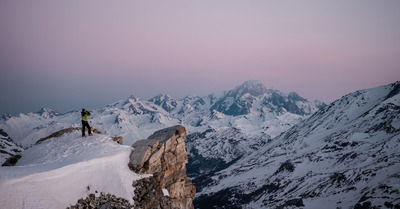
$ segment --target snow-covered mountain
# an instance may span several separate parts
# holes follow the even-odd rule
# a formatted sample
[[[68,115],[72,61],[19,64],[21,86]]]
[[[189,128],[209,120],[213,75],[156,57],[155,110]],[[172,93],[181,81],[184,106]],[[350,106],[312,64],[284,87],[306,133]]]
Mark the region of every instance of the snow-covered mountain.
[[[400,208],[400,83],[393,84],[371,89],[359,91],[345,96],[320,110],[310,117],[276,137],[268,140],[259,140],[264,142],[250,154],[233,161],[228,165],[223,165],[219,171],[197,176],[194,181],[197,186],[198,196],[195,202],[196,207],[201,208],[289,208],[293,207],[316,208]],[[242,139],[234,132],[227,141],[242,143]],[[214,137],[212,131],[202,133],[210,138]]]
[[[211,110],[215,110],[222,113],[235,116],[253,113],[259,114],[260,112],[265,113],[273,112],[280,113],[283,111],[301,115],[309,115],[325,104],[316,102],[313,106],[305,99],[301,97],[296,93],[292,92],[286,95],[276,90],[268,89],[262,84],[256,81],[248,81],[232,90],[227,92],[218,100],[212,105]]]
[[[223,131],[228,129],[239,130],[247,138],[247,134],[256,135],[274,136],[289,128],[314,112],[325,104],[317,101],[310,102],[294,93],[286,95],[276,90],[268,89],[258,82],[254,81],[248,81],[232,90],[223,92],[219,94],[211,94],[204,97],[188,96],[180,100],[175,100],[168,95],[161,94],[147,101],[141,100],[132,96],[127,99],[118,101],[103,108],[91,110],[90,124],[95,128],[110,136],[123,136],[125,144],[130,145],[136,141],[144,138],[157,130],[178,124],[185,126],[189,133],[201,133],[209,129],[216,131]],[[37,113],[21,114],[17,116],[4,116],[0,121],[0,127],[12,138],[14,142],[28,148],[41,138],[62,129],[81,126],[79,110],[61,114],[48,108],[44,108]],[[251,140],[238,150],[242,150],[249,145],[260,144]]]

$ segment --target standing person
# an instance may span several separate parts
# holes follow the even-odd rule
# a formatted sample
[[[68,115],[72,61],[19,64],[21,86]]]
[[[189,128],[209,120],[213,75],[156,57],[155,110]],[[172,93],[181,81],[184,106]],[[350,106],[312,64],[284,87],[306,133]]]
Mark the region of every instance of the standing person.
[[[91,130],[91,128],[88,122],[88,116],[92,115],[85,109],[82,109],[81,115],[82,117],[82,137],[86,137],[85,132],[85,127],[89,128],[88,129],[88,132],[90,136],[92,135]]]

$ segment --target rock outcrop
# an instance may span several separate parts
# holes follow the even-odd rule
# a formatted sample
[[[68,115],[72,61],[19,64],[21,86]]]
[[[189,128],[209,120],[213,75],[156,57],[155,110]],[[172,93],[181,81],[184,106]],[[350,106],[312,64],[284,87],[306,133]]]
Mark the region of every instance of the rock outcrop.
[[[6,162],[3,163],[2,166],[14,166],[22,156],[19,154],[12,156],[6,159]]]
[[[135,207],[131,205],[128,200],[116,196],[109,193],[105,194],[104,192],[100,192],[100,196],[96,190],[96,194],[93,193],[88,195],[89,196],[84,199],[82,198],[78,200],[78,201],[75,205],[67,207],[67,209],[80,209],[84,208],[101,209],[112,209],[110,208],[127,209],[133,208]]]
[[[80,127],[71,127],[73,128],[69,128],[63,129],[52,134],[46,137],[39,139],[35,144],[35,145],[39,144],[48,139],[52,138],[59,137],[67,133],[70,133],[74,131],[82,131],[82,128]],[[115,141],[120,144],[123,144],[123,137],[121,136],[117,136],[119,137],[112,137],[112,140]],[[102,135],[103,133],[96,129],[92,127],[92,132],[96,134],[100,134]]]
[[[179,125],[160,130],[156,132],[147,139],[137,141],[131,146],[135,148],[131,153],[129,167],[134,171],[140,173],[153,175],[147,183],[134,182],[133,184],[139,191],[135,191],[136,195],[135,199],[138,205],[142,208],[193,208],[193,201],[195,197],[195,187],[190,179],[186,176],[186,164],[188,160],[187,150],[185,145],[186,135],[186,129],[182,126]],[[145,189],[149,187],[144,185],[151,185],[151,190]],[[164,197],[169,195],[169,199]],[[139,184],[143,186],[138,187]]]

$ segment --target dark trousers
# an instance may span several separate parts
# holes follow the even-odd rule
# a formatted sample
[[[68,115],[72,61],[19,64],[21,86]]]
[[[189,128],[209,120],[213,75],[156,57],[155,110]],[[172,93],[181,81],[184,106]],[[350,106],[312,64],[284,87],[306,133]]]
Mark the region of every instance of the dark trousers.
[[[91,133],[91,128],[88,122],[89,121],[82,121],[82,136],[85,136],[85,127],[89,128],[88,129],[89,136]]]

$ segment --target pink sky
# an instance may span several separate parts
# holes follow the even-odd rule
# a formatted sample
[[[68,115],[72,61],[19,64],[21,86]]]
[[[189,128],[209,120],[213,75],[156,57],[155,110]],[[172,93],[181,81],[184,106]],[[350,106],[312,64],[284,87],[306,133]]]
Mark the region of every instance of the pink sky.
[[[51,107],[62,112],[84,107],[97,108],[132,95],[146,99],[162,92],[179,99],[188,94],[204,96],[210,93],[231,89],[247,80],[258,80],[268,88],[274,88],[287,93],[293,91],[310,100],[318,99],[328,103],[348,93],[361,89],[376,87],[400,80],[400,1],[395,0],[379,1],[362,0],[350,1],[315,0],[311,1],[267,1],[263,0],[245,1],[232,0],[202,1],[136,1],[132,0],[112,1],[25,1],[1,0],[0,5],[0,92],[3,98],[0,103],[0,114],[37,111],[41,107]]]

